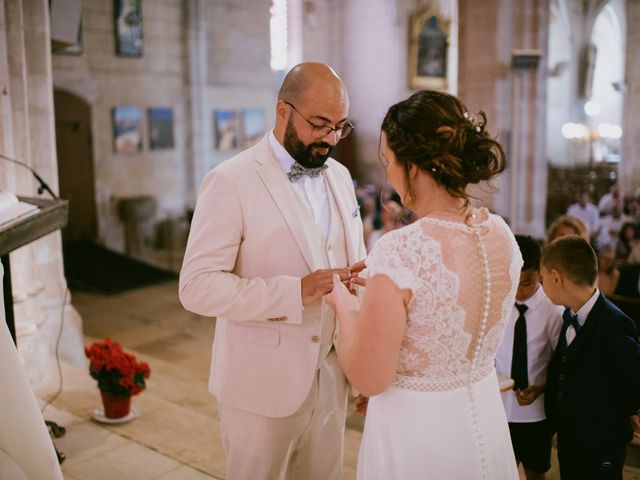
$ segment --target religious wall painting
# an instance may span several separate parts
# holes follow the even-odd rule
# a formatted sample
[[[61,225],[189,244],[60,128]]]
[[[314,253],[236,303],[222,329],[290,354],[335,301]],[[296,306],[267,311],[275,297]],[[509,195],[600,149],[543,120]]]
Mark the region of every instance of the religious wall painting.
[[[116,54],[120,56],[131,57],[141,57],[143,52],[143,38],[142,21],[141,0],[114,0],[114,22],[115,36]]]
[[[142,150],[142,136],[141,132],[142,124],[142,110],[140,107],[128,106],[117,106],[112,109],[114,152],[122,154],[135,154]]]
[[[242,121],[242,135],[244,147],[247,148],[256,144],[263,136],[266,130],[265,116],[264,109],[260,108],[246,108],[243,110]]]
[[[214,136],[214,149],[223,151],[235,149],[239,147],[240,121],[240,112],[235,110],[215,110],[213,114]]]
[[[425,89],[431,89],[444,90],[448,88],[447,76],[448,72],[448,52],[450,41],[450,22],[443,18],[435,9],[428,9],[419,12],[411,16],[410,23],[409,54],[409,87],[414,90]]]
[[[149,134],[149,147],[152,150],[167,149],[172,149],[174,146],[173,123],[173,112],[171,108],[155,107],[147,108],[147,114]]]

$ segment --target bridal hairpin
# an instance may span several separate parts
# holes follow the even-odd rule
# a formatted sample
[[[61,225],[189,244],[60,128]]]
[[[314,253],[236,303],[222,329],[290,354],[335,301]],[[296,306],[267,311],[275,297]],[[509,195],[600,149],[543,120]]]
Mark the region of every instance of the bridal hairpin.
[[[470,123],[474,128],[474,130],[478,133],[482,132],[481,131],[482,124],[480,120],[474,115],[469,114],[468,112],[464,112],[463,115],[466,121]]]

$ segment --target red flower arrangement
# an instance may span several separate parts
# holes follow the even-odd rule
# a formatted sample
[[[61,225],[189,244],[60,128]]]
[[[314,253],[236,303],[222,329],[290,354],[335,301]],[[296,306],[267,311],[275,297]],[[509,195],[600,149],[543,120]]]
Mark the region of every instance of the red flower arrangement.
[[[150,366],[144,362],[138,362],[134,355],[124,352],[121,345],[107,338],[102,342],[95,342],[85,347],[85,355],[90,359],[89,371],[92,378],[96,379],[100,390],[116,396],[131,396],[139,394],[146,386],[145,380],[150,377]]]

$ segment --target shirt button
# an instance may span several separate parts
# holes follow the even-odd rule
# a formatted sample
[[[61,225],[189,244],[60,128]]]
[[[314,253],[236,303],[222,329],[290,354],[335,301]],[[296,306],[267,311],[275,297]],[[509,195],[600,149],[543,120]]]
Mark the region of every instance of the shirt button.
[[[564,374],[560,374],[559,376],[559,380],[561,380],[561,382],[564,378]]]
[[[332,250],[332,246],[330,245],[328,245],[327,248],[328,251],[331,251]]]
[[[561,360],[563,361],[561,362],[566,362],[566,356],[562,356]]]
[[[557,394],[557,398],[561,398],[563,397],[563,393],[562,392],[558,392]]]
[[[311,341],[314,343],[319,343],[320,341],[320,337],[316,335],[315,335],[311,337]]]

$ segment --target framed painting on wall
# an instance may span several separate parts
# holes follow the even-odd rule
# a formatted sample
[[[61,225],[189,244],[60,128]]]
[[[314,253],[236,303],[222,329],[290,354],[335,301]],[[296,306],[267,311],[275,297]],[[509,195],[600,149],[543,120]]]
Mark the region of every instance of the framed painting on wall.
[[[151,150],[166,149],[170,149],[174,147],[173,125],[173,112],[171,108],[165,108],[155,107],[153,108],[148,108],[147,111],[149,134],[149,147]]]
[[[258,142],[265,132],[266,127],[265,124],[265,119],[264,110],[261,108],[246,108],[243,110],[242,123],[243,143],[245,148],[252,146]]]
[[[239,112],[232,110],[216,110],[213,115],[214,125],[214,146],[216,150],[226,151],[238,148],[239,144],[238,140],[239,132]]]
[[[414,90],[423,89],[429,89],[444,90],[448,88],[447,76],[448,72],[448,66],[447,62],[450,39],[450,22],[442,17],[436,9],[427,9],[413,14],[410,19],[410,30],[408,63],[409,67],[409,87]]]
[[[114,23],[116,54],[120,56],[133,57],[141,57],[143,52],[143,36],[142,23],[141,0],[114,0]]]
[[[124,154],[134,154],[139,152],[142,148],[141,133],[142,115],[142,111],[140,107],[126,106],[117,106],[112,109],[113,130],[114,152]]]

